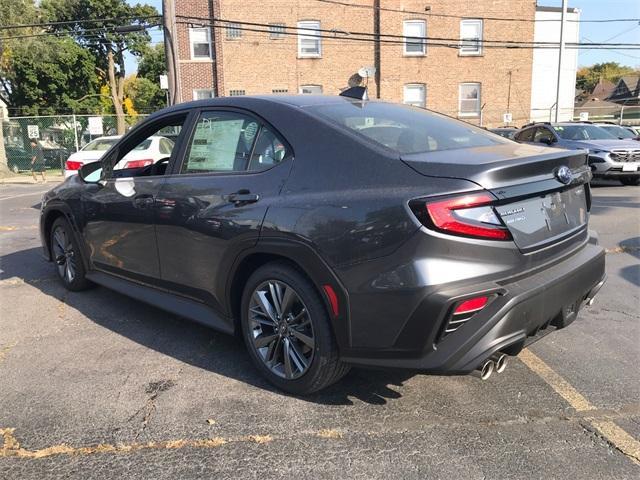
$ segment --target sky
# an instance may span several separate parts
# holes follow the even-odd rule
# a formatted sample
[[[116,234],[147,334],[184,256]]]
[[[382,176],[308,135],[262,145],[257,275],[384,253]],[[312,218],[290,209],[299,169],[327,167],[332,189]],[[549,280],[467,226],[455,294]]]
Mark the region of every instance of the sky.
[[[581,20],[589,20],[613,18],[640,18],[640,0],[568,0],[568,6],[581,9]],[[613,23],[580,23],[580,42],[640,43],[640,25],[629,22],[617,22]],[[612,61],[633,67],[640,68],[640,50],[631,51],[617,50],[581,50],[578,57],[579,66],[588,66],[593,64]],[[133,73],[137,70],[137,64],[134,57],[128,55],[126,59],[126,70],[128,74]],[[162,0],[127,0],[131,3],[146,3],[154,6],[161,12]],[[538,0],[538,5],[551,6],[562,6],[562,0]],[[162,42],[162,32],[158,29],[154,29],[152,35],[152,42]]]

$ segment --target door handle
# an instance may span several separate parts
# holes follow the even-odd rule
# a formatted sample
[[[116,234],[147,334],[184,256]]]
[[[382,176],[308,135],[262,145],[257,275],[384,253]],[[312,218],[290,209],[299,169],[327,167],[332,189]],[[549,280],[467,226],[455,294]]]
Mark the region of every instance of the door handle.
[[[145,208],[149,207],[153,205],[155,201],[152,195],[141,195],[134,198],[134,205],[139,208]]]
[[[253,203],[257,202],[260,198],[258,194],[251,194],[249,190],[243,189],[231,194],[227,196],[228,201],[237,205]]]

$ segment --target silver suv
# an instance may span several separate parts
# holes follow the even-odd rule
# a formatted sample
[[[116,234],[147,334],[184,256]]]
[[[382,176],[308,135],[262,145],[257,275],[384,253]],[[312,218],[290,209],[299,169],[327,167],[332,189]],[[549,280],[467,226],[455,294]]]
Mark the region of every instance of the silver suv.
[[[640,185],[640,142],[633,140],[621,140],[601,127],[588,123],[567,122],[559,123],[551,123],[545,122],[525,125],[515,136],[515,140],[522,143],[537,144],[567,149],[585,149],[589,151],[589,163],[594,177],[616,179],[626,185]]]

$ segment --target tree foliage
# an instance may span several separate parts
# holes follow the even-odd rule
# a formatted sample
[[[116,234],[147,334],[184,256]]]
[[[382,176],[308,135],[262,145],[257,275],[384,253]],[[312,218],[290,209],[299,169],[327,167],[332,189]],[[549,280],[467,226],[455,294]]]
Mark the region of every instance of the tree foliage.
[[[623,76],[631,74],[638,74],[638,71],[634,68],[622,65],[616,62],[606,62],[580,68],[577,73],[576,87],[587,92],[591,92],[601,78],[615,83]]]

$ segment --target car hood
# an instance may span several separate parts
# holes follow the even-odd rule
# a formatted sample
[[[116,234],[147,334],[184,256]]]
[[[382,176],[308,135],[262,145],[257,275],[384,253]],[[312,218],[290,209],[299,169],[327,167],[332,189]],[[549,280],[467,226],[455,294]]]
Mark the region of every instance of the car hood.
[[[589,140],[583,141],[563,140],[561,146],[568,148],[582,148],[592,150],[596,150],[610,151],[614,149],[636,149],[640,148],[637,141],[610,139],[612,140]]]

